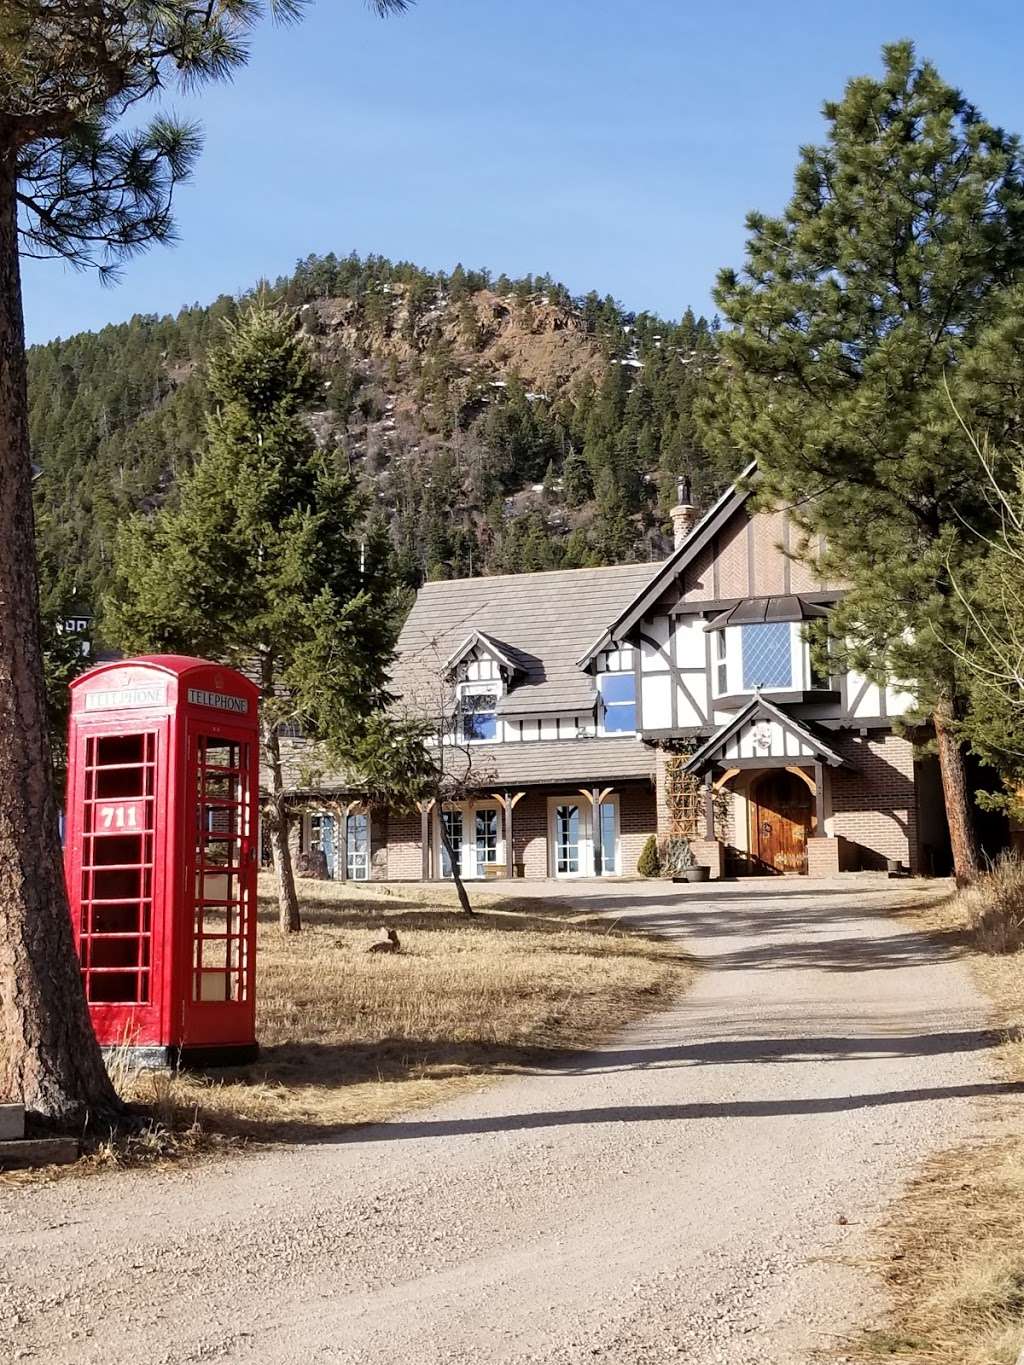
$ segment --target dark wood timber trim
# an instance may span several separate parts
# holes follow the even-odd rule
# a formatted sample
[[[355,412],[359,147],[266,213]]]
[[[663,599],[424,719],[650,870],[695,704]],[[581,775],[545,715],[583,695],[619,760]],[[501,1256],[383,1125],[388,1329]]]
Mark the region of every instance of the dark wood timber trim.
[[[819,761],[815,761],[814,766],[816,823],[816,834],[820,837],[825,834],[824,765]]]
[[[833,705],[840,699],[837,691],[823,690],[805,690],[770,693],[769,698],[775,705]],[[727,710],[739,709],[749,704],[753,694],[748,692],[727,695],[715,698],[716,709]],[[814,724],[820,723],[815,717]]]
[[[746,537],[747,573],[748,593],[750,597],[756,597],[755,544],[755,523],[751,516],[747,521]]]
[[[730,769],[753,770],[772,768],[785,769],[792,767],[803,767],[811,765],[814,761],[811,757],[802,755],[796,756],[785,756],[748,758],[725,758],[712,760],[711,767],[716,770],[726,770]]]
[[[420,808],[421,814],[421,862],[422,880],[427,881],[431,880],[431,823],[432,803],[422,803]]]
[[[684,673],[695,677],[706,673],[707,668],[693,667],[681,668],[675,661],[670,650],[670,646],[662,646],[655,640],[640,631],[639,639],[654,651],[666,667],[648,671],[647,677],[670,676],[670,718],[672,731],[679,728],[679,716],[678,695],[681,691],[693,707],[696,715],[702,719],[708,719],[711,711],[705,711],[683,680]],[[673,638],[670,618],[667,622],[669,629],[669,639],[670,645]],[[707,645],[704,651],[707,659]],[[642,728],[638,722],[638,729]]]
[[[712,633],[708,632],[705,635],[705,673],[706,717],[709,723],[713,721],[714,709],[713,685],[714,681],[712,670],[717,662],[712,655]]]
[[[849,724],[854,725],[859,724],[859,719],[856,715],[856,708],[866,695],[871,684],[871,679],[865,678],[857,692],[849,701],[848,707],[843,713],[840,719]],[[848,676],[847,674],[847,693],[849,693]]]

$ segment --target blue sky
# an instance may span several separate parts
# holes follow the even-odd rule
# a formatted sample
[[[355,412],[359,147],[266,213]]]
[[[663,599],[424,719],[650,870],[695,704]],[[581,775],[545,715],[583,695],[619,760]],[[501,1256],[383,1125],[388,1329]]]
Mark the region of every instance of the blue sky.
[[[777,210],[787,199],[798,146],[821,137],[820,104],[840,93],[848,76],[878,69],[881,44],[907,36],[996,123],[1024,130],[1024,96],[1019,74],[1024,34],[1024,10],[1012,0],[861,0],[855,5],[824,0],[722,0],[712,6],[677,0],[422,0],[406,16],[380,21],[357,0],[319,0],[301,27],[260,31],[249,67],[229,86],[206,90],[195,104],[176,98],[172,107],[202,119],[207,145],[196,176],[179,194],[180,243],[136,258],[112,289],[56,263],[25,262],[26,325],[32,342],[122,320],[137,311],[164,313],[286,272],[308,252],[374,251],[434,268],[481,264],[512,275],[548,271],[575,291],[611,293],[628,307],[677,316],[688,304],[707,312],[716,270],[741,261],[747,209]]]

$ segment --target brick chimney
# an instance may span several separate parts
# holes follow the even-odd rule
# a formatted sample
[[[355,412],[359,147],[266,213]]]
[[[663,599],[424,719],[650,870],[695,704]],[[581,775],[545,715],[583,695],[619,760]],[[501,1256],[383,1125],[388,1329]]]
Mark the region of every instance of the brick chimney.
[[[696,520],[696,510],[691,501],[690,483],[688,478],[679,478],[677,485],[677,504],[669,510],[673,526],[674,548],[678,550],[685,541]]]

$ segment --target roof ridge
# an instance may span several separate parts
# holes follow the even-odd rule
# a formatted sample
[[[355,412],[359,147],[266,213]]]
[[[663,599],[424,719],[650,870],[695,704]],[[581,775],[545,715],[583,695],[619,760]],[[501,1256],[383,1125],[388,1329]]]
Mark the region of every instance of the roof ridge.
[[[513,573],[478,575],[449,579],[426,580],[418,591],[428,588],[471,583],[485,583],[513,579],[532,579],[545,576],[579,574],[601,574],[614,571],[631,570],[647,572],[668,561],[658,560],[641,563],[627,563],[566,569],[557,569],[524,571]]]

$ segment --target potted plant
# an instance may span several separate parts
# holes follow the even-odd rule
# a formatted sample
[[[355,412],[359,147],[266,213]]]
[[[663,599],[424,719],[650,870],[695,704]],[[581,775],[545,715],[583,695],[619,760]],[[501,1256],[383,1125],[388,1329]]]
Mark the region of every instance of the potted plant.
[[[677,837],[669,840],[664,863],[670,872],[674,883],[691,882],[707,882],[710,877],[710,868],[698,865],[689,841],[686,837]]]

